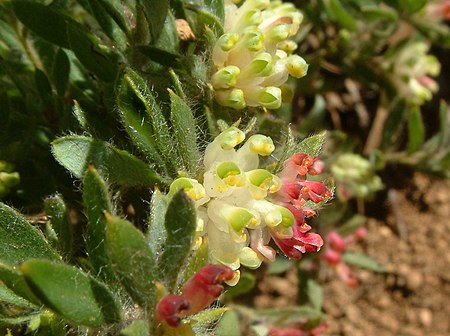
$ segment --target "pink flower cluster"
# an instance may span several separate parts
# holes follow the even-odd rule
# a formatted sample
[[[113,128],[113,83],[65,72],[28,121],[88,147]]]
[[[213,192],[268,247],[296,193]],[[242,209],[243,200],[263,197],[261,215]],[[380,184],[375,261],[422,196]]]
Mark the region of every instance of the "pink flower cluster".
[[[175,328],[179,326],[182,318],[199,312],[207,307],[220,296],[224,288],[221,284],[225,281],[230,281],[233,277],[233,271],[228,266],[222,265],[214,265],[210,264],[203,267],[191,278],[186,283],[183,287],[180,295],[170,294],[163,297],[159,302],[156,309],[157,312],[156,317],[161,322],[165,321],[169,326]]]
[[[338,232],[334,231],[329,232],[327,236],[327,247],[325,252],[322,257],[328,265],[332,266],[339,278],[346,283],[349,287],[355,287],[359,284],[356,278],[353,274],[350,267],[344,262],[342,258],[342,254],[346,251],[348,245],[354,241],[363,239],[367,234],[367,229],[364,227],[360,227],[352,234],[343,238]]]
[[[293,234],[291,238],[283,238],[277,237],[274,233],[272,236],[275,242],[287,257],[297,259],[301,258],[303,253],[319,251],[323,244],[323,239],[319,234],[310,232],[311,228],[306,222],[306,218],[314,216],[316,212],[305,204],[309,200],[316,204],[327,200],[332,196],[332,192],[325,186],[323,182],[311,181],[308,180],[308,175],[317,175],[323,172],[324,166],[323,162],[317,157],[313,157],[304,153],[298,153],[286,160],[285,165],[280,174],[282,185],[281,189],[276,193],[274,201],[291,211],[295,218],[295,222],[292,228]]]

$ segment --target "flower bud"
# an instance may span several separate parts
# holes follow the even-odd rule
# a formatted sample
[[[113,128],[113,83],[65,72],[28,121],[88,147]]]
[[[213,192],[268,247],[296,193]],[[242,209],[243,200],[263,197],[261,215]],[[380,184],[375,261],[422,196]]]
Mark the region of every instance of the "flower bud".
[[[186,313],[189,315],[197,313],[201,311],[207,307],[220,296],[224,289],[221,283],[231,280],[234,276],[234,272],[229,266],[211,264],[203,267],[191,278],[186,282],[181,291],[181,295],[190,302],[190,308]]]
[[[171,196],[178,192],[179,190],[183,189],[190,198],[195,201],[199,201],[207,195],[204,188],[197,180],[183,177],[174,180],[170,186],[168,195]]]
[[[257,100],[259,104],[260,105],[269,109],[276,109],[280,107],[282,102],[281,97],[281,89],[277,87],[267,87],[259,91]]]
[[[219,70],[212,76],[211,80],[212,84],[215,89],[227,89],[236,85],[237,81],[237,79],[240,73],[240,69],[238,67],[230,65]]]
[[[272,56],[268,53],[259,53],[251,62],[242,72],[241,78],[247,77],[246,78],[254,76],[255,77],[264,77],[269,75],[273,71]]]
[[[216,91],[215,93],[215,97],[216,99],[221,105],[229,107],[240,110],[246,107],[246,104],[244,96],[244,92],[240,89],[234,88],[234,89],[222,91]]]
[[[177,327],[180,325],[181,319],[184,314],[190,307],[190,302],[186,298],[177,295],[169,294],[162,298],[159,302],[156,308],[156,316],[157,320],[161,321],[165,321],[169,326],[173,327]]]
[[[301,57],[297,55],[290,55],[286,60],[286,66],[288,71],[290,75],[296,78],[300,78],[305,76],[307,74],[308,66],[308,65],[305,60]]]

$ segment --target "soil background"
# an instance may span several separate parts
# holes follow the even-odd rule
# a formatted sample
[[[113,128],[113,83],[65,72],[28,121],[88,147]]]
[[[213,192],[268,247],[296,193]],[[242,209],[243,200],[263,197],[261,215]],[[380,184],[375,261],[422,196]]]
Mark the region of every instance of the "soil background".
[[[376,260],[387,268],[387,273],[379,274],[353,267],[352,268],[359,281],[358,287],[351,288],[334,276],[324,283],[324,311],[329,317],[327,321],[329,328],[326,335],[365,336],[423,336],[450,336],[450,250],[449,246],[450,228],[450,181],[431,178],[416,172],[402,188],[388,190],[383,204],[378,204],[380,210],[385,208],[383,220],[371,218],[367,222],[368,234],[364,240],[350,245],[349,250],[362,252]],[[259,285],[260,295],[255,298],[255,306],[262,308],[273,306],[284,307],[292,304],[297,281],[295,275],[288,273],[281,277],[270,277]]]

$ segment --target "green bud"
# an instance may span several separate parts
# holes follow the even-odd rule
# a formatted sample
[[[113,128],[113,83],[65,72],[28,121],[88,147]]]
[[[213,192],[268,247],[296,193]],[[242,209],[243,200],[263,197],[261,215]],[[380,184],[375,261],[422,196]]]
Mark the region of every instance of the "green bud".
[[[269,53],[263,52],[255,56],[255,57],[250,63],[242,72],[242,77],[265,77],[271,74],[273,69],[272,57]]]
[[[282,41],[277,44],[277,48],[282,50],[286,52],[287,54],[291,54],[297,49],[298,45],[294,41],[290,40],[286,40]]]
[[[254,269],[258,268],[261,265],[262,261],[262,257],[259,257],[258,255],[252,248],[248,247],[243,247],[240,253],[239,254],[239,259],[241,264],[249,268]]]
[[[280,42],[288,38],[290,33],[290,26],[287,24],[282,23],[275,26],[270,29],[266,32],[266,37],[271,40],[278,42]]]
[[[287,58],[286,62],[286,66],[288,71],[290,75],[296,78],[300,78],[305,76],[307,74],[308,66],[308,65],[305,60],[301,57],[297,55],[292,55]]]
[[[222,214],[233,230],[238,233],[243,231],[247,227],[256,227],[259,223],[257,218],[249,209],[238,207],[230,206],[223,209]]]
[[[219,39],[217,43],[217,45],[219,45],[222,50],[226,52],[232,49],[239,39],[239,35],[235,33],[225,33],[227,34],[223,34]]]
[[[265,156],[269,155],[274,151],[275,147],[271,138],[260,134],[255,134],[248,139],[247,143],[249,144],[250,148],[251,151],[260,155]]]
[[[266,87],[259,92],[258,103],[264,107],[268,108],[269,109],[276,109],[280,107],[282,102],[281,97],[281,89],[277,87]]]
[[[8,173],[4,172],[0,172],[0,180],[6,187],[10,188],[15,186],[19,184],[20,180],[20,176],[18,172]]]
[[[215,89],[227,89],[236,85],[237,79],[240,73],[240,69],[236,66],[231,65],[220,69],[212,76],[211,80],[212,84]]]
[[[244,39],[245,46],[249,51],[256,52],[262,50],[264,47],[264,35],[262,32],[258,31],[253,31],[246,33],[244,36],[245,41]]]
[[[243,132],[236,127],[232,126],[221,133],[220,135],[216,137],[215,142],[217,142],[220,144],[221,148],[225,150],[229,150],[233,148],[245,140],[245,136],[244,132]]]
[[[183,177],[174,180],[170,186],[168,196],[172,196],[180,190],[184,190],[186,193],[192,200],[197,201],[205,197],[206,193],[204,188],[197,180]]]
[[[261,11],[257,9],[252,9],[243,15],[239,21],[239,26],[245,27],[250,26],[256,26],[260,24],[262,22],[263,18]]]
[[[246,104],[244,96],[244,92],[240,89],[234,88],[234,89],[221,91],[216,91],[215,94],[216,99],[221,105],[233,108],[234,109],[238,110],[242,109],[246,107]]]

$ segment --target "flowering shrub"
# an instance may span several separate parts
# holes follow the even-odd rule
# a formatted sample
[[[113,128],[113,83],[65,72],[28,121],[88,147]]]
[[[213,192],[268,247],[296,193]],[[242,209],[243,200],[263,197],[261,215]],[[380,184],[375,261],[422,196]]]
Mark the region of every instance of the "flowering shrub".
[[[382,273],[385,269],[369,257],[351,251],[350,243],[364,236],[365,205],[388,181],[381,181],[380,170],[401,164],[449,178],[450,128],[446,103],[427,115],[437,130],[433,135],[422,121],[422,109],[430,107],[444,77],[437,78],[441,65],[430,53],[450,45],[450,30],[444,22],[448,17],[448,1],[368,1],[338,0],[301,2],[301,13],[293,4],[276,0],[173,0],[85,0],[49,1],[12,0],[0,3],[0,122],[0,318],[0,333],[7,335],[197,335],[240,336],[245,330],[259,335],[319,335],[328,327],[322,309],[321,270],[330,268],[351,286],[357,283],[349,268],[352,264]],[[298,294],[291,306],[273,309],[256,309],[228,303],[244,292],[252,299],[252,291],[266,272],[298,274]],[[321,209],[334,196],[334,180],[338,199]],[[238,118],[232,110],[242,110]]]

